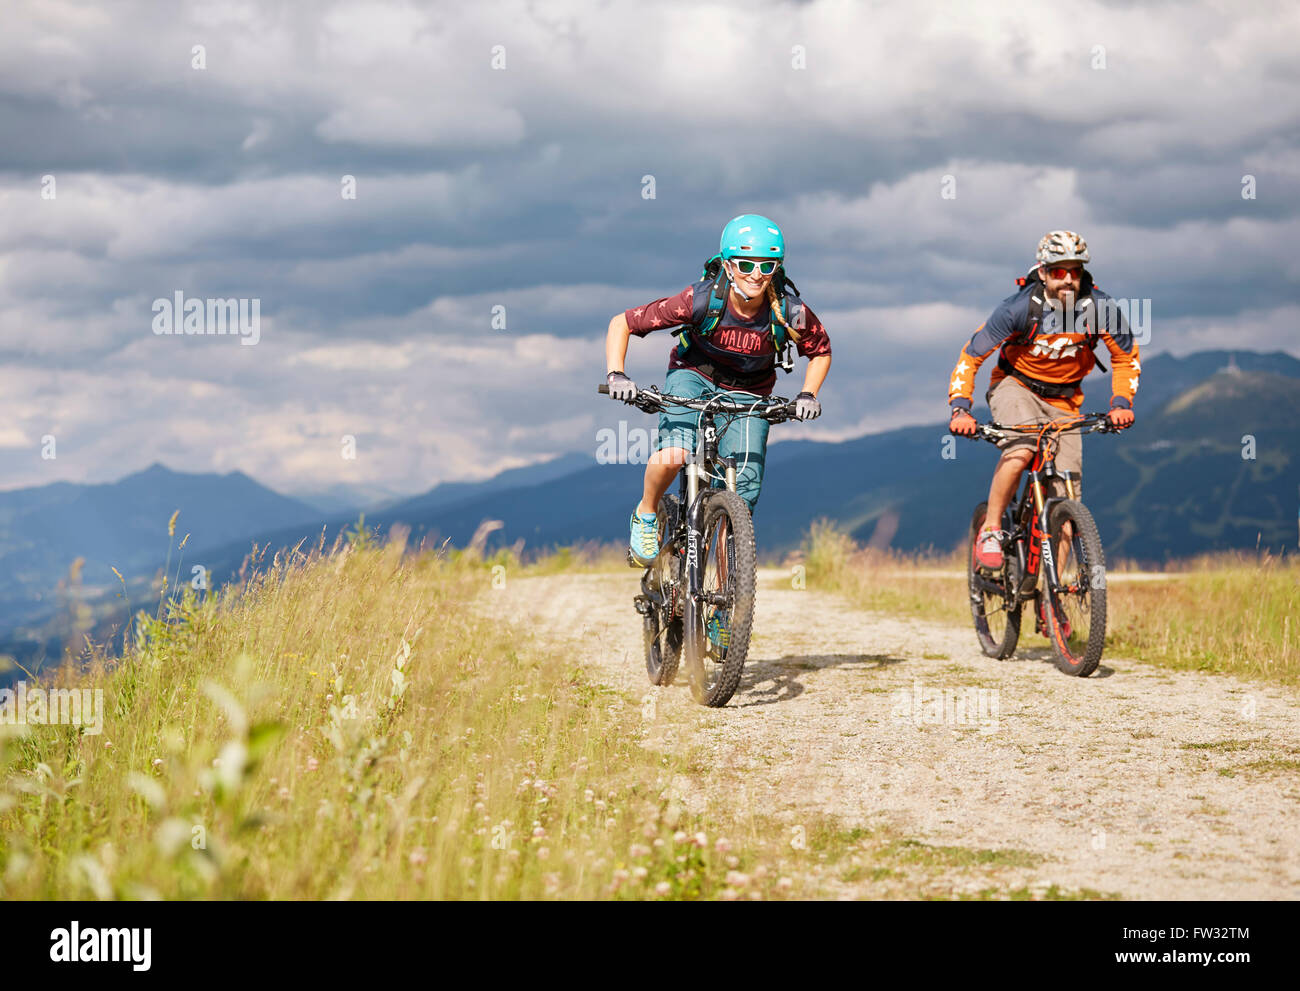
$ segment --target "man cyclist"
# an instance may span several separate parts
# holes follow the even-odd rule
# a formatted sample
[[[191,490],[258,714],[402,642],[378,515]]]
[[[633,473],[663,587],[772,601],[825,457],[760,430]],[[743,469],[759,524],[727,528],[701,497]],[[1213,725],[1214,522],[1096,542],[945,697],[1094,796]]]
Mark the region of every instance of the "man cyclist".
[[[1134,423],[1132,404],[1140,373],[1139,348],[1122,313],[1107,294],[1094,287],[1092,275],[1084,266],[1090,259],[1085,239],[1070,230],[1053,230],[1039,241],[1035,267],[1019,282],[1021,290],[1003,300],[962,349],[950,379],[951,433],[974,437],[977,424],[970,412],[975,377],[983,361],[1000,348],[997,366],[992,370],[987,398],[993,421],[1004,424],[1041,424],[1078,413],[1083,403],[1082,380],[1098,362],[1093,350],[1098,342],[1105,343],[1112,359],[1112,393],[1109,416],[1112,425],[1123,430]],[[975,564],[988,569],[999,569],[1003,561],[1001,520],[1034,453],[1038,436],[1031,432],[1008,433],[990,486],[986,517],[975,540]],[[1082,438],[1078,430],[1061,434],[1056,466],[1074,474],[1076,499],[1081,495]]]
[[[722,230],[716,276],[709,275],[678,293],[615,315],[609,323],[606,341],[609,394],[616,401],[636,398],[636,384],[623,372],[630,334],[640,337],[659,329],[682,328],[680,343],[671,352],[663,392],[693,398],[727,394],[734,399],[772,394],[780,340],[789,340],[809,362],[796,404],[796,417],[806,421],[821,414],[817,395],[831,364],[831,344],[818,318],[781,279],[785,247],[783,234],[773,221],[759,215],[742,215],[731,220]],[[666,410],[660,413],[657,448],[646,467],[642,496],[630,519],[630,545],[635,561],[649,565],[658,554],[657,506],[695,446],[696,412],[689,410]],[[762,484],[768,421],[752,416],[719,437],[719,455],[737,459],[737,491],[753,513]]]

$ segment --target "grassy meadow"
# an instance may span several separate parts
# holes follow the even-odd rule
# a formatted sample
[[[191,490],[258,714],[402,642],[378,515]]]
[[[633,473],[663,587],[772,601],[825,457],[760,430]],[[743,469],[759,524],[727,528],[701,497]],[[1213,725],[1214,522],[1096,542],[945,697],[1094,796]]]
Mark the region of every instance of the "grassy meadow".
[[[949,897],[942,878],[951,867],[999,867],[994,851],[935,849],[926,859],[896,836],[812,817],[792,826],[712,795],[703,813],[685,811],[681,793],[708,783],[708,758],[687,748],[671,755],[643,746],[641,702],[594,682],[568,659],[529,640],[481,602],[500,565],[513,576],[607,567],[609,553],[589,548],[524,566],[505,551],[485,560],[473,553],[405,554],[400,538],[382,546],[357,536],[335,552],[281,556],[239,585],[201,599],[189,593],[165,616],[139,615],[125,652],[39,679],[43,687],[70,685],[104,691],[103,733],[62,725],[0,726],[0,897],[10,899],[754,899],[816,896],[865,871],[887,890],[939,878],[935,897]],[[1058,897],[1056,892],[1009,891],[974,884],[985,897]]]
[[[401,535],[381,545],[360,530],[331,552],[281,554],[239,584],[201,597],[190,591],[159,615],[139,614],[120,657],[103,653],[39,679],[41,685],[103,690],[103,733],[61,725],[0,725],[0,897],[7,899],[752,899],[834,897],[847,889],[874,897],[1103,898],[1102,893],[1012,888],[1001,873],[1017,852],[932,846],[880,829],[810,817],[796,826],[713,792],[701,813],[682,796],[709,785],[707,754],[646,746],[640,699],[618,693],[484,604],[493,580],[623,567],[620,550],[585,546],[523,565],[511,552],[406,552]],[[1111,584],[1111,651],[1165,664],[1296,683],[1300,662],[1293,626],[1300,569],[1290,560],[1216,557],[1193,561],[1167,580]],[[968,625],[960,559],[910,557],[865,551],[829,527],[815,527],[803,554],[809,588],[839,591],[868,608]]]

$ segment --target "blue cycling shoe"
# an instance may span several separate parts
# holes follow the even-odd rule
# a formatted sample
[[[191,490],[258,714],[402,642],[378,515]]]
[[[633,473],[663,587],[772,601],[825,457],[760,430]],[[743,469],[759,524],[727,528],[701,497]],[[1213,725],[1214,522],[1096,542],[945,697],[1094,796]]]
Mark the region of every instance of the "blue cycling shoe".
[[[706,630],[709,640],[720,649],[725,649],[729,646],[730,636],[729,621],[724,615],[722,610],[718,610],[711,616],[706,625]]]
[[[642,566],[649,566],[655,559],[659,551],[659,545],[657,525],[657,514],[640,514],[634,510],[630,523],[630,553],[634,560]]]

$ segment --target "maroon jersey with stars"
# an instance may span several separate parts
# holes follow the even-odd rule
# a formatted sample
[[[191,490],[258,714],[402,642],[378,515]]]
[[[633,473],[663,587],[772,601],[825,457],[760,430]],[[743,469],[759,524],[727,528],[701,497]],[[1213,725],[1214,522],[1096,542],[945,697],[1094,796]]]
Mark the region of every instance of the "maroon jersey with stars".
[[[683,368],[695,370],[721,388],[740,386],[761,396],[770,394],[775,384],[775,364],[777,356],[771,329],[771,310],[765,306],[752,320],[736,314],[729,303],[718,324],[706,338],[692,334],[691,345],[684,356],[675,347],[670,355],[668,370]],[[704,320],[713,280],[704,279],[676,294],[624,312],[630,331],[639,338],[659,329],[695,327]],[[831,348],[825,329],[811,309],[792,293],[787,293],[789,326],[799,335],[797,353],[808,358],[831,354]]]

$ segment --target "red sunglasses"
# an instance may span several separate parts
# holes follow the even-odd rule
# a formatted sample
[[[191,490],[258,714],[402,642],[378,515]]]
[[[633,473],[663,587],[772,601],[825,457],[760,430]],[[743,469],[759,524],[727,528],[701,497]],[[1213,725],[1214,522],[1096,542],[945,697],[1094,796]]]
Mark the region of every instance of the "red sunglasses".
[[[1069,268],[1057,266],[1046,269],[1048,276],[1055,280],[1063,280],[1072,275],[1077,275],[1081,280],[1082,274],[1082,267],[1078,268]]]

